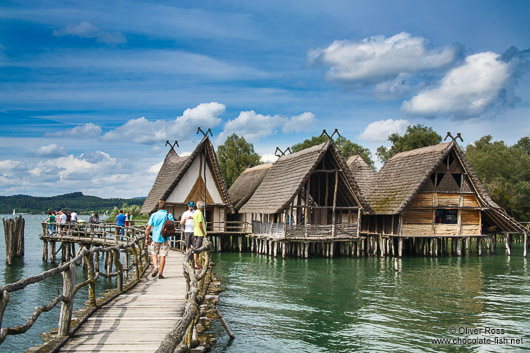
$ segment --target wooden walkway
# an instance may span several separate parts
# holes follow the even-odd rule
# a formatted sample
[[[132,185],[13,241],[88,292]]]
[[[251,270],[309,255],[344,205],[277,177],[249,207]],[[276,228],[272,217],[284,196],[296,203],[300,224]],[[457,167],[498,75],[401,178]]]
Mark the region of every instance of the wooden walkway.
[[[156,352],[165,336],[176,326],[184,311],[186,290],[186,281],[183,274],[183,264],[184,256],[181,252],[171,251],[166,258],[164,273],[165,279],[151,277],[152,269],[146,273],[136,286],[100,309],[91,317],[80,328],[60,351],[65,352]]]

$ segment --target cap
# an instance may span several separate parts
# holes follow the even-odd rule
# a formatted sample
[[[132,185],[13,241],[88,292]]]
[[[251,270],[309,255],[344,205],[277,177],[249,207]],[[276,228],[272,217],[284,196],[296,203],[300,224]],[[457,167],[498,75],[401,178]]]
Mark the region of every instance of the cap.
[[[195,207],[195,205],[194,201],[189,201],[188,203],[188,207]]]

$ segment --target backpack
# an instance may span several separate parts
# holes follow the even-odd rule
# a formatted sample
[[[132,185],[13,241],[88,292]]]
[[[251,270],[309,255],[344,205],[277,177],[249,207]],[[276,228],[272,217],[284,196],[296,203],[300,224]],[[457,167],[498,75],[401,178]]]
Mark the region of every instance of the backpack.
[[[169,219],[167,214],[166,220],[162,228],[161,233],[161,234],[164,239],[164,241],[167,241],[169,237],[174,236],[176,232],[174,221],[170,220]]]

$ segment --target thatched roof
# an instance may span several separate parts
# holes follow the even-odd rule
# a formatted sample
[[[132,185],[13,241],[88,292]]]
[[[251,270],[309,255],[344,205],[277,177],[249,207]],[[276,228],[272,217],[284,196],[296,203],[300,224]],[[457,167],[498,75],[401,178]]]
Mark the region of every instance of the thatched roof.
[[[299,152],[283,156],[278,159],[267,172],[263,180],[247,203],[241,207],[240,212],[245,213],[261,213],[272,214],[277,213],[286,208],[294,199],[310,176],[313,171],[326,154],[327,152],[331,153],[334,162],[341,171],[340,174],[341,183],[345,195],[340,196],[345,198],[349,197],[361,207],[369,209],[368,205],[364,198],[361,194],[358,186],[353,179],[350,173],[347,172],[347,165],[334,144],[328,140],[327,142],[305,149]]]
[[[353,155],[347,160],[347,164],[355,180],[359,186],[361,191],[365,195],[369,188],[372,181],[375,177],[376,173],[372,167],[359,155]]]
[[[397,154],[387,161],[374,178],[367,193],[367,199],[376,214],[397,214],[404,210],[418,192],[430,178],[450,152],[454,151],[470,181],[472,188],[476,194],[480,204],[485,210],[488,216],[504,231],[514,232],[520,230],[521,225],[506,214],[507,213],[492,200],[473,171],[463,152],[455,142],[450,142],[417,149]]]
[[[141,209],[141,213],[151,213],[156,211],[158,200],[167,200],[195,159],[204,149],[206,149],[207,161],[214,178],[217,187],[224,203],[231,209],[231,204],[226,184],[221,174],[215,151],[208,137],[204,137],[196,147],[191,155],[184,157],[179,157],[175,151],[171,149],[167,155],[156,179]]]
[[[254,167],[248,168],[238,177],[228,191],[232,202],[233,208],[237,211],[248,201],[262,181],[273,163],[269,163],[267,164],[262,164]]]

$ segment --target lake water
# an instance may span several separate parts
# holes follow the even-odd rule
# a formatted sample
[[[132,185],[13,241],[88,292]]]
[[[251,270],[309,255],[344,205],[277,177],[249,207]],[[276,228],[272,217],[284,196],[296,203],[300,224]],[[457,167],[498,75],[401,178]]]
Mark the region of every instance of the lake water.
[[[521,351],[530,349],[530,275],[527,261],[522,256],[522,246],[513,246],[511,257],[506,257],[500,244],[495,255],[433,258],[414,257],[400,259],[398,272],[394,268],[394,258],[280,259],[263,255],[230,253],[214,254],[215,272],[225,290],[221,295],[218,307],[236,336],[231,342],[219,322],[214,322],[213,330],[219,340],[213,352],[350,352],[354,351],[431,352],[453,352],[457,351],[486,352]],[[6,267],[2,225],[0,224],[0,284],[9,283],[42,272],[56,265],[42,263],[42,243],[38,238],[40,223],[46,216],[24,216],[26,220],[25,237],[25,257],[12,267]],[[62,288],[62,280],[60,276],[42,283],[31,285],[17,295],[13,294],[3,323],[3,327],[23,324],[31,314],[35,306],[48,304]],[[42,342],[39,333],[57,327],[59,312],[58,307],[49,312],[42,314],[33,328],[24,335],[8,337],[0,347],[0,352],[20,352]],[[431,339],[447,339],[460,340],[460,344],[433,344]],[[462,343],[463,339],[491,339],[491,344]],[[520,339],[523,343],[497,344],[494,339]],[[114,285],[112,281],[98,283],[98,293]],[[79,295],[76,308],[84,304],[85,297]],[[77,274],[79,282],[85,274],[80,269]],[[492,334],[492,330],[505,332]]]
[[[434,258],[403,258],[399,263],[399,271],[394,270],[394,260],[386,258],[285,259],[273,258],[263,255],[226,253],[214,255],[215,272],[225,290],[220,297],[219,309],[236,337],[231,342],[220,323],[213,324],[218,342],[213,352],[452,352],[456,351],[485,352],[521,351],[530,349],[530,275],[527,262],[522,256],[522,247],[516,245],[508,258],[499,246],[496,255]],[[432,339],[453,339],[452,344],[433,344]],[[513,344],[501,344],[504,339],[514,339]],[[479,339],[490,340],[490,344],[478,344]]]

